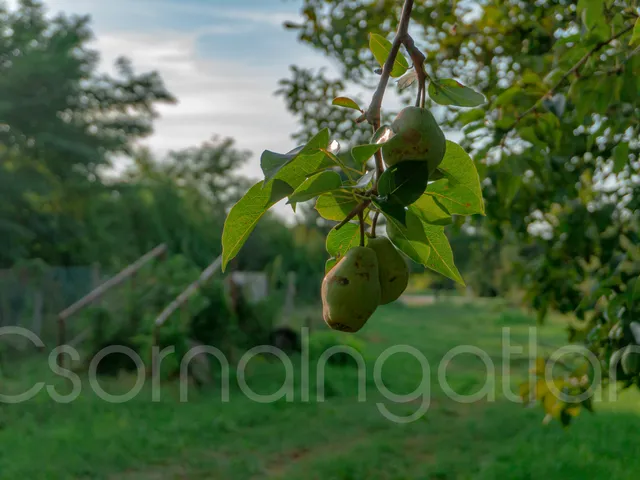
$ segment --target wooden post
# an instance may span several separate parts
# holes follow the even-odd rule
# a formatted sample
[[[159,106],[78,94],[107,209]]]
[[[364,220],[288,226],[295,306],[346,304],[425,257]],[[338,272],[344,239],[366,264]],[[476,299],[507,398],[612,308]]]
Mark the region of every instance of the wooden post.
[[[116,275],[103,283],[84,297],[64,310],[59,315],[64,319],[68,318],[99,299],[109,290],[114,287],[119,285],[136,272],[152,259],[161,255],[167,249],[164,244],[157,247],[140,258],[135,262],[124,269]]]
[[[158,327],[159,327],[198,290],[203,286],[208,279],[220,268],[222,256],[220,256],[202,272],[199,278],[195,282],[190,285],[159,314],[154,323]]]
[[[66,341],[66,319],[62,315],[58,315],[58,345],[60,346],[65,345]],[[64,368],[64,358],[62,352],[58,356],[57,362],[60,367]]]
[[[107,291],[121,284],[127,279],[133,275],[152,259],[162,256],[167,250],[166,245],[161,244],[141,257],[135,262],[124,269],[117,274],[101,284],[79,300],[58,314],[58,345],[61,346],[66,343],[66,321],[73,315],[102,298]],[[58,357],[59,365],[63,366],[63,362],[60,356]]]
[[[43,296],[42,289],[40,286],[34,293],[34,306],[32,324],[32,331],[38,336],[40,336],[42,327],[43,309]],[[44,347],[38,347],[39,350],[42,351]]]

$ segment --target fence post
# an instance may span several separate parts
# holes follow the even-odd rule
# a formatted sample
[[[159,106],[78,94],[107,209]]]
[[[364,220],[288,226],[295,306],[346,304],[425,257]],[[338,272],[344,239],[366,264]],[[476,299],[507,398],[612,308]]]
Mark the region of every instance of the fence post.
[[[43,293],[41,288],[38,288],[34,293],[34,306],[32,324],[32,330],[37,336],[41,335],[42,326],[43,310]],[[38,347],[41,352],[45,347]]]
[[[62,315],[58,315],[58,346],[63,346],[66,342],[66,320]],[[61,351],[58,356],[57,362],[60,367],[64,369],[64,359],[63,354]]]

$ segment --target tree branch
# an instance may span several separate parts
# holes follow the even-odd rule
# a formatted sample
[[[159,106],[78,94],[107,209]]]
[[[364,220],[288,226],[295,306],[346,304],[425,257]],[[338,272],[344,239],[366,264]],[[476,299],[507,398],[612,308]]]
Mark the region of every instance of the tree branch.
[[[414,0],[405,0],[402,11],[399,25],[388,57],[383,67],[379,82],[370,104],[366,112],[366,118],[376,131],[380,126],[380,114],[382,102],[392,69],[401,45],[407,35],[411,12],[414,4]]]
[[[335,230],[338,230],[348,223],[352,219],[356,216],[360,214],[371,204],[371,200],[365,200],[358,205],[347,215],[345,219],[338,224],[335,228]]]
[[[630,25],[608,39],[597,44],[590,50],[570,69],[560,78],[556,84],[541,97],[528,109],[517,117],[515,121],[507,130],[512,130],[523,118],[537,110],[545,99],[554,95],[557,91],[572,74],[579,73],[579,71],[594,53],[598,52],[598,51],[634,28],[634,25]]]
[[[426,81],[429,77],[424,66],[424,63],[426,59],[425,55],[416,47],[413,39],[407,32],[403,39],[403,43],[411,58],[416,72],[418,85],[418,96],[417,105],[424,108]]]
[[[381,110],[382,102],[392,70],[401,46],[407,40],[410,18],[414,3],[414,0],[405,0],[402,10],[400,20],[393,43],[388,56],[383,66],[382,71],[378,85],[374,93],[370,104],[363,116],[372,126],[374,133],[381,127]],[[359,205],[339,224],[335,228],[338,230],[357,215],[361,215],[371,202],[371,200],[366,200]],[[375,153],[376,173],[376,179],[372,192],[377,194],[377,183],[384,170],[383,160],[381,151],[379,150]],[[424,73],[423,61],[424,63],[424,56],[418,51],[423,59],[415,66],[419,76],[420,74],[420,67]],[[409,36],[409,44],[413,46],[413,41]],[[412,58],[417,54],[413,51]]]

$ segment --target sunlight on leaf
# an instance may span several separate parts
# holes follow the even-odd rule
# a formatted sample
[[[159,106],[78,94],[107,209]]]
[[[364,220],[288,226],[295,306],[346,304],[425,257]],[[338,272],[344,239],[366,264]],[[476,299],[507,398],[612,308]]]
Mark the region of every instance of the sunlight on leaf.
[[[416,69],[413,69],[400,78],[397,83],[398,83],[398,87],[402,90],[410,86],[417,81],[417,74],[415,70]]]
[[[331,171],[326,171],[317,174],[307,179],[291,194],[287,203],[298,203],[310,200],[323,193],[338,189],[341,187],[342,181],[341,177],[337,172]]]
[[[359,245],[360,239],[360,229],[358,224],[354,223],[346,223],[340,230],[332,229],[329,233],[326,239],[326,249],[329,254],[337,259],[341,257],[351,248]]]
[[[326,128],[317,133],[306,145],[297,148],[286,154],[281,154],[265,150],[261,156],[260,162],[261,168],[265,177],[265,183],[274,178],[282,168],[288,165],[297,159],[297,158],[317,154],[320,149],[326,148],[329,143],[329,130]]]
[[[381,67],[383,67],[388,57],[392,47],[392,43],[380,35],[371,33],[369,40],[369,46],[371,51]],[[400,77],[405,74],[409,67],[408,62],[402,53],[399,51],[394,62],[391,73],[391,77]]]
[[[444,207],[450,214],[467,215],[480,214],[484,215],[484,206],[480,181],[474,162],[462,147],[451,141],[447,141],[445,156],[442,162],[437,169],[445,174],[445,178],[434,182],[429,185],[425,193],[434,197],[436,201]]]
[[[354,198],[355,197],[344,194],[326,193],[318,197],[315,208],[322,217],[328,220],[341,221],[359,204]]]
[[[339,106],[352,109],[357,110],[362,112],[362,110],[356,102],[350,98],[346,97],[337,97],[332,101],[332,105]]]

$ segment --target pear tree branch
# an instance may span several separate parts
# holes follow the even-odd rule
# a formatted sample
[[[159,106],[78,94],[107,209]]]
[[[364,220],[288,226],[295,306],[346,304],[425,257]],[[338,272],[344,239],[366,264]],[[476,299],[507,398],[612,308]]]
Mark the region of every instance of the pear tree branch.
[[[574,65],[541,97],[528,109],[521,114],[517,116],[514,122],[506,131],[509,131],[516,127],[523,118],[536,111],[542,104],[545,99],[552,97],[572,74],[579,74],[580,70],[589,59],[594,54],[617,39],[633,29],[635,25],[631,24],[608,39],[600,42],[592,48]]]
[[[405,0],[403,6],[398,28],[388,56],[383,66],[379,81],[370,104],[365,113],[359,120],[366,121],[372,125],[374,133],[381,127],[381,112],[382,102],[391,74],[393,67],[400,49],[401,45],[406,44],[412,45],[413,43],[408,34],[408,28],[410,21],[411,14],[414,4],[414,0]],[[372,200],[365,200],[350,212],[345,219],[334,228],[338,230],[351,220],[357,215],[361,214],[370,204]],[[377,183],[384,170],[383,160],[381,151],[379,150],[375,153],[376,175],[376,179],[371,193],[377,194]],[[418,64],[414,65],[420,79],[421,71],[425,73],[423,68],[424,57],[422,55],[422,61]],[[413,59],[415,54],[409,51]]]

